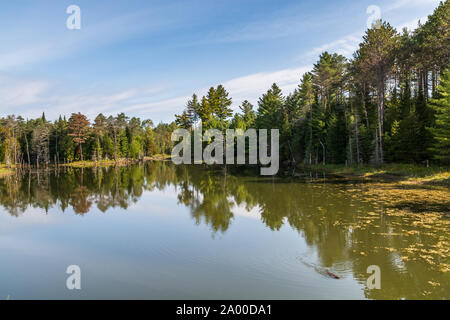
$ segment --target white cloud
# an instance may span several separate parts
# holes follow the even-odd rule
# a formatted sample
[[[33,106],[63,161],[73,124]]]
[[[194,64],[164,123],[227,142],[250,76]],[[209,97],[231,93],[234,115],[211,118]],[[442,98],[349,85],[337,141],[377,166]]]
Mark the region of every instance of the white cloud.
[[[431,6],[436,7],[439,3],[442,0],[395,0],[397,1],[392,1],[384,10],[383,8],[383,12],[389,12],[398,9],[406,7],[425,6]]]
[[[190,96],[182,96],[178,97],[160,100],[156,100],[152,102],[133,104],[122,108],[116,109],[115,113],[120,112],[126,112],[124,113],[133,112],[140,112],[144,111],[150,116],[148,117],[152,117],[152,113],[159,113],[162,111],[166,111],[171,110],[174,114],[180,112],[184,107],[186,103]],[[173,114],[169,117],[173,119]]]
[[[53,95],[34,100],[29,102],[46,102],[46,108],[35,107],[25,114],[25,116],[34,117],[39,116],[43,110],[49,119],[55,118],[60,115],[69,115],[73,112],[82,112],[92,119],[101,112],[107,115],[123,112],[135,115],[140,115],[156,120],[169,121],[173,119],[174,114],[182,111],[191,94],[170,98],[158,98],[164,89],[148,89],[143,90],[132,89],[109,94],[80,93],[68,95]],[[233,100],[233,107],[236,108],[242,101],[246,99],[255,104],[260,96],[269,89],[275,81],[286,95],[293,91],[298,85],[302,75],[310,70],[312,66],[302,66],[270,72],[263,72],[235,78],[222,83],[229,92]],[[208,88],[194,89],[191,91],[201,95],[206,94]],[[14,107],[6,105],[7,113],[14,113]],[[149,101],[147,102],[135,103],[135,101]]]
[[[10,50],[5,53],[0,53],[0,70],[4,70],[12,68],[23,65],[29,63],[36,62],[43,59],[44,57],[48,58],[57,51],[50,43],[45,45],[38,45],[31,47],[21,48]]]
[[[272,84],[275,83],[282,89],[284,94],[286,95],[294,90],[298,85],[303,74],[311,70],[311,66],[303,66],[299,67],[295,67],[276,71],[257,73],[229,80],[223,83],[224,87],[230,92],[236,106],[246,99],[253,103],[256,103],[258,98],[269,89]]]
[[[9,70],[15,67],[52,60],[71,55],[75,53],[85,52],[106,45],[124,40],[133,35],[144,33],[151,34],[163,28],[175,27],[179,25],[181,20],[187,18],[182,16],[176,16],[168,18],[158,14],[162,8],[152,7],[152,10],[143,10],[138,12],[134,12],[111,18],[92,24],[82,24],[81,30],[67,30],[63,21],[62,27],[57,29],[47,29],[38,25],[35,30],[31,29],[16,31],[15,37],[22,40],[13,44],[5,41],[0,49],[0,70]],[[15,25],[7,26],[3,29],[11,28],[14,30],[18,27]],[[1,29],[0,36],[2,36]]]
[[[70,92],[68,88],[64,87],[63,93],[60,88],[54,83],[44,80],[23,80],[0,74],[0,104],[2,113],[1,116],[9,114],[19,114],[27,118],[39,117],[44,111],[50,120],[55,119],[60,115],[64,115],[68,116],[74,112],[80,112],[92,119],[101,112],[107,115],[122,112],[137,102],[135,101],[148,100],[162,92],[165,88],[159,87],[152,88],[146,87],[117,91],[107,91],[101,92],[97,89],[74,92]]]
[[[339,39],[325,44],[319,47],[314,48],[305,54],[300,57],[303,59],[310,58],[312,57],[317,58],[322,52],[327,51],[331,53],[337,53],[342,55],[348,58],[351,58],[352,54],[357,50],[363,35],[360,31],[352,34],[345,36]]]
[[[313,22],[305,20],[302,16],[297,15],[295,16],[285,16],[271,21],[255,22],[233,30],[230,33],[223,35],[212,34],[208,41],[219,42],[228,42],[251,41],[265,40],[291,36],[298,34],[307,27],[311,27]]]
[[[403,23],[396,27],[396,28],[400,33],[403,28],[407,28],[410,32],[411,31],[415,30],[418,26],[419,20],[422,24],[423,23],[426,21],[427,21],[427,16],[425,16],[423,17],[418,19],[414,19],[407,22]]]
[[[12,108],[18,106],[37,103],[44,100],[43,95],[48,89],[50,85],[47,81],[37,80],[19,80],[8,76],[0,75],[0,104],[3,110],[8,107]]]
[[[312,49],[305,54],[303,54],[298,58],[302,59],[317,58],[322,52],[327,51],[331,53],[337,53],[351,59],[353,53],[357,50],[364,34],[364,32],[355,32],[355,33],[347,35],[341,38]],[[398,0],[387,7],[382,9],[382,12],[388,12],[400,9],[406,6],[433,5],[437,5],[440,0]],[[405,27],[410,31],[416,29],[420,20],[423,24],[427,19],[427,15],[420,18],[416,18],[400,24],[394,27],[400,32]]]
[[[59,114],[68,115],[73,112],[81,112],[87,114],[91,119],[100,112],[107,115],[125,112],[134,115],[152,118],[156,121],[161,120],[167,121],[172,120],[175,113],[181,112],[192,93],[196,92],[200,96],[206,93],[208,88],[187,88],[185,95],[172,96],[168,88],[136,88],[112,92],[98,92],[82,91],[66,94],[52,90],[50,95],[50,83],[44,80],[34,81],[9,81],[4,77],[0,77],[0,103],[2,107],[2,112],[11,113],[21,112],[26,116],[34,117],[40,115],[44,109],[49,118],[56,118]],[[312,65],[296,66],[279,70],[256,73],[235,78],[221,82],[229,92],[233,100],[233,106],[237,107],[242,101],[247,99],[255,105],[260,96],[275,82],[279,85],[285,95],[293,91],[299,83],[303,73],[311,70]],[[315,59],[324,51],[335,52],[350,58],[353,52],[357,49],[363,34],[361,30],[317,47],[302,55],[302,60]],[[9,53],[0,54],[0,69],[7,68],[26,62],[38,61],[45,58],[54,47],[42,45]],[[93,32],[79,38],[65,41],[54,55],[62,54],[82,43],[88,43],[101,39],[113,26],[115,30],[121,30],[117,26],[128,24],[130,16],[122,20],[109,22],[98,28]],[[259,35],[267,31],[274,37],[286,35],[297,28],[287,28],[275,19],[266,30],[257,24],[250,25],[240,32],[234,37],[222,39],[226,41],[258,39]],[[424,3],[428,5],[439,3],[437,0],[399,0],[382,10],[382,13],[401,9],[408,5],[413,6],[418,6]],[[397,31],[406,26],[410,29],[416,28],[418,19],[414,19],[398,26]],[[23,111],[16,109],[17,106],[28,107]],[[420,21],[425,22],[427,17],[421,17]],[[110,39],[105,39],[100,41],[112,41],[115,36]],[[143,28],[135,27],[132,31]],[[57,40],[56,44],[61,45]]]
[[[233,100],[233,107],[236,109],[244,100],[248,100],[254,104],[256,104],[259,97],[268,90],[274,82],[282,89],[284,94],[286,95],[293,91],[298,85],[303,74],[311,69],[311,66],[302,66],[270,72],[263,72],[235,78],[221,83],[230,94]],[[182,96],[145,103],[132,105],[121,109],[121,112],[135,112],[146,111],[151,118],[153,113],[157,113],[170,110],[173,113],[167,120],[173,119],[173,114],[180,113],[185,106],[188,99],[190,99],[191,95]],[[196,92],[199,96],[206,94],[208,88],[202,88],[197,90],[193,89],[192,93]]]

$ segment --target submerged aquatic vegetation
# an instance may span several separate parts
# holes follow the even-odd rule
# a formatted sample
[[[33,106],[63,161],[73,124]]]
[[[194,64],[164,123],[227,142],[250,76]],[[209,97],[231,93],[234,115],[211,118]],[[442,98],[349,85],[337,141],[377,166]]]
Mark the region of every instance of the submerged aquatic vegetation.
[[[410,186],[406,184],[390,183],[369,183],[356,186],[348,191],[352,193],[354,197],[363,197],[376,206],[376,212],[368,212],[368,216],[358,217],[357,223],[351,227],[355,229],[359,228],[363,229],[379,220],[389,221],[390,227],[387,232],[373,232],[374,235],[381,236],[391,239],[398,238],[395,242],[395,247],[386,246],[374,248],[400,253],[402,261],[419,261],[428,265],[432,268],[445,273],[450,270],[450,190],[443,187],[428,187]]]

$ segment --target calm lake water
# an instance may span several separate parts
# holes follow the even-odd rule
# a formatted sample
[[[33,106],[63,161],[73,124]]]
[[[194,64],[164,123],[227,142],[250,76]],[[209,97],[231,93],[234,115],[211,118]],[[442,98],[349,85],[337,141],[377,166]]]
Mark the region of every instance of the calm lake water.
[[[208,170],[201,167],[175,166],[168,162],[149,162],[142,165],[116,168],[78,169],[68,168],[43,170],[0,179],[0,299],[99,299],[406,299],[450,299],[449,247],[450,227],[445,198],[443,207],[414,211],[415,207],[405,203],[401,206],[380,200],[367,184],[318,179],[281,178],[263,177]],[[77,264],[81,269],[81,290],[67,290],[66,285],[66,267]],[[381,271],[381,289],[368,289],[366,283],[369,265],[378,265]]]

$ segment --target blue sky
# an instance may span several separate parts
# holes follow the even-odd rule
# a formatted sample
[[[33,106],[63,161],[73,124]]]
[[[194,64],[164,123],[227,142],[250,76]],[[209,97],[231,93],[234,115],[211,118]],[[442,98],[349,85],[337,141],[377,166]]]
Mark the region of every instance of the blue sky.
[[[211,85],[223,84],[230,93],[236,108],[245,98],[256,104],[258,98],[274,82],[278,83],[286,95],[297,86],[302,74],[309,70],[322,51],[337,52],[350,57],[360,41],[370,15],[365,12],[370,5],[380,6],[382,18],[398,28],[405,26],[414,29],[419,19],[423,22],[439,3],[439,0],[333,1],[243,0],[151,1],[135,0],[121,1],[58,0],[48,1],[17,0],[1,2],[0,9],[0,116],[11,114],[35,117],[45,112],[48,120],[80,111],[92,119],[99,112],[109,115],[121,112],[158,122],[172,120],[175,113],[181,113],[187,100],[194,92],[202,96]],[[81,8],[81,30],[68,30],[66,8],[73,3]]]

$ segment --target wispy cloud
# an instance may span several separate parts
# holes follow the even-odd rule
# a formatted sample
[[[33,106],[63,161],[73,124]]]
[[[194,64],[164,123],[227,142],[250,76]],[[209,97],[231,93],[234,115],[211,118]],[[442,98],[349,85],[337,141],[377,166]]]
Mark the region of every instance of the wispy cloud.
[[[406,28],[410,31],[411,31],[415,30],[418,26],[419,21],[422,23],[426,21],[427,21],[427,16],[425,16],[420,18],[411,20],[401,24],[396,27],[397,30],[400,31],[405,28]]]
[[[168,8],[158,8],[152,7],[151,10],[142,10],[138,12],[132,12],[117,17],[113,17],[89,24],[83,22],[81,30],[67,30],[64,23],[60,23],[60,27],[50,32],[43,27],[39,32],[32,32],[28,30],[22,30],[18,31],[17,37],[23,37],[23,41],[8,45],[7,41],[0,49],[0,70],[5,71],[16,67],[34,63],[41,63],[76,54],[89,52],[103,46],[122,41],[141,33],[151,35],[163,29],[177,28],[185,17],[178,15],[174,15],[170,17],[165,16],[164,18],[158,14],[163,10]]]
[[[249,41],[268,40],[285,37],[296,35],[313,26],[317,21],[298,16],[295,17],[289,16],[274,19],[270,21],[256,21],[240,27],[234,28],[230,31],[224,34],[211,34],[208,41],[219,42],[230,42]]]
[[[285,95],[293,91],[298,85],[303,74],[309,71],[312,66],[307,66],[295,67],[274,71],[257,73],[232,79],[223,83],[223,84],[229,91],[234,100],[236,106],[246,99],[256,104],[258,98],[269,89],[272,84],[276,83],[283,91]]]
[[[44,95],[48,90],[50,86],[49,82],[42,80],[23,80],[4,75],[0,75],[0,103],[3,111],[19,106],[33,104],[44,101],[45,99]]]
[[[300,59],[308,59],[312,57],[317,58],[322,52],[326,51],[340,54],[350,59],[352,55],[357,49],[363,35],[362,31],[351,34],[345,36],[337,40],[327,43],[315,48],[300,56]]]
[[[425,6],[431,6],[436,7],[439,3],[442,0],[397,0],[389,3],[383,10],[383,12],[388,12],[406,7]]]
[[[4,77],[3,81],[10,84],[0,90],[0,102],[3,106],[3,111],[7,114],[17,113],[18,109],[25,117],[35,117],[40,115],[43,110],[49,119],[54,119],[60,115],[69,115],[73,112],[82,112],[92,119],[99,113],[107,115],[123,112],[135,114],[166,121],[173,119],[173,115],[182,111],[191,95],[190,94],[169,98],[160,98],[168,93],[164,88],[152,88],[132,89],[116,92],[103,93],[81,92],[74,94],[49,94],[53,91],[48,82],[44,81],[18,81],[12,82]],[[232,79],[221,82],[229,92],[233,100],[233,107],[237,108],[244,99],[256,104],[259,96],[268,90],[273,83],[277,83],[286,95],[294,90],[298,85],[302,75],[311,69],[310,65],[274,71],[257,73]],[[192,88],[192,92],[201,95],[206,94],[208,88]],[[22,96],[22,91],[27,93]]]
[[[311,69],[312,66],[303,66],[268,72],[262,72],[235,78],[221,83],[226,88],[233,100],[233,108],[236,109],[244,100],[248,100],[254,104],[256,104],[260,96],[268,90],[273,83],[277,83],[285,95],[293,91],[298,85],[303,74]],[[170,110],[174,113],[167,118],[173,120],[173,114],[178,113],[182,111],[191,95],[185,95],[183,96],[155,101],[146,103],[131,105],[121,109],[121,112],[140,112],[144,111],[148,113],[157,115],[161,112]],[[206,94],[208,88],[202,88],[195,90],[194,87],[192,93],[196,92],[199,96]]]
[[[0,94],[1,116],[9,114],[19,114],[25,117],[31,118],[40,116],[42,112],[46,113],[48,119],[55,119],[60,115],[64,115],[68,116],[73,112],[82,112],[92,119],[99,113],[104,113],[108,115],[121,112],[143,100],[148,101],[154,99],[166,89],[162,87],[150,87],[133,88],[121,91],[105,90],[99,91],[98,88],[94,88],[72,92],[65,88],[61,88],[57,83],[44,80],[24,80],[2,75],[0,77]]]
[[[357,50],[364,34],[361,30],[338,39],[314,48],[311,50],[299,56],[299,59],[304,59],[317,58],[322,52],[326,51],[340,54],[348,58],[351,58],[353,53]],[[420,6],[425,4],[430,5],[434,5],[439,3],[439,0],[399,0],[394,2],[385,8],[382,8],[381,12],[384,13],[397,10],[407,6]],[[399,24],[394,27],[400,32],[404,27],[411,31],[416,29],[419,21],[424,22],[427,20],[427,15],[422,17],[413,19]]]
[[[198,86],[194,83],[176,91],[170,86],[155,85],[146,87],[133,79],[122,84],[122,89],[104,88],[100,90],[88,82],[79,84],[79,88],[73,90],[73,84],[51,81],[46,78],[37,80],[33,73],[33,78],[16,78],[0,75],[0,95],[1,117],[5,114],[19,113],[27,117],[37,117],[44,110],[49,118],[56,118],[59,114],[68,115],[75,111],[85,113],[91,118],[100,112],[107,115],[125,112],[138,116],[166,121],[173,120],[173,114],[181,112],[193,91],[201,95],[206,94],[208,88]],[[10,72],[20,66],[26,66],[32,69],[32,64],[52,61],[64,57],[106,48],[101,54],[109,55],[108,45],[128,39],[132,36],[157,34],[167,29],[175,29],[187,21],[186,27],[196,23],[191,16],[183,14],[183,10],[178,10],[171,15],[161,14],[159,9],[152,7],[150,10],[125,14],[105,19],[94,24],[83,23],[81,32],[65,30],[63,23],[61,29],[47,34],[42,38],[32,37],[26,29],[23,34],[29,37],[21,42],[10,40],[0,50],[0,70]],[[306,53],[296,59],[291,67],[284,65],[277,70],[249,74],[233,78],[214,76],[211,85],[223,84],[233,99],[233,107],[237,107],[245,98],[255,104],[259,97],[275,82],[280,86],[284,94],[292,92],[299,83],[302,75],[313,67],[309,64],[324,51],[335,52],[350,58],[362,39],[364,24],[360,24],[357,31],[355,27],[342,32],[343,36],[335,40],[313,47],[317,42],[305,48]],[[242,42],[237,45],[242,47],[245,42],[281,38],[298,37],[299,33],[314,30],[315,24],[323,24],[323,16],[332,17],[334,13],[326,13],[309,17],[291,7],[284,10],[229,25],[225,28],[215,28],[203,38],[207,42]],[[437,6],[439,0],[397,0],[382,8],[382,17],[391,15],[398,18],[396,22],[401,22],[402,16],[406,22],[397,24],[400,31],[403,26],[414,30],[419,19],[409,20],[415,15],[399,15],[407,6],[427,9]],[[121,67],[128,72],[128,64],[134,63],[125,59]],[[194,66],[200,74],[203,70],[201,63]],[[183,69],[180,73],[191,74],[192,69]],[[226,57],[219,58],[226,66]],[[308,39],[318,33],[310,33]],[[198,48],[194,48],[191,53],[196,53]],[[421,22],[425,21],[427,17],[421,17]],[[105,78],[105,86],[110,82]],[[122,73],[117,72],[117,79]],[[426,12],[420,8],[421,14]],[[269,40],[267,45],[273,44]]]

